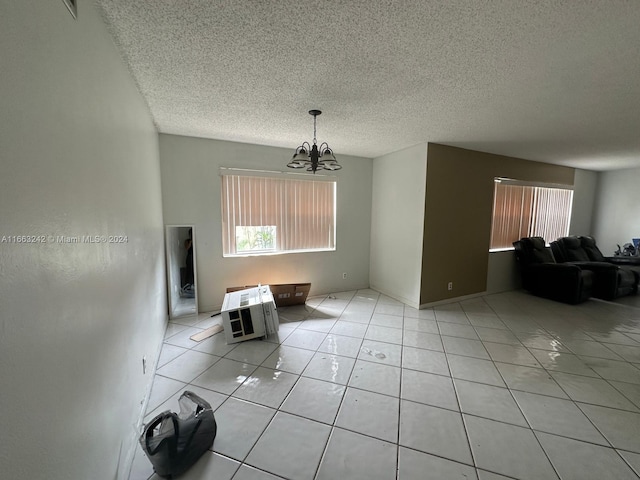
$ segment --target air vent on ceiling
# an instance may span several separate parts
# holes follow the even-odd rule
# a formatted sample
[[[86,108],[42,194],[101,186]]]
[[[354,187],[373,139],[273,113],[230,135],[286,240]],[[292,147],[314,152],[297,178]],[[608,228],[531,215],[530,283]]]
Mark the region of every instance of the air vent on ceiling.
[[[77,18],[77,1],[79,0],[63,0],[64,3],[71,14],[76,20]]]

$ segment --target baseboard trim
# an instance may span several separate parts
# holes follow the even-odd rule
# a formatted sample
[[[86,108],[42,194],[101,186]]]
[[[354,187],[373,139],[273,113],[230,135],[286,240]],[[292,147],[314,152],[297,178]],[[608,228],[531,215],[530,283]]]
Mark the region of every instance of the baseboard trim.
[[[419,306],[420,309],[429,308],[436,306],[448,304],[455,303],[480,297],[485,296],[490,293],[486,291],[482,291],[484,292],[480,292],[463,296],[450,298],[433,302],[426,303]]]
[[[418,302],[413,301],[401,295],[390,292],[383,288],[375,285],[370,285],[370,289],[374,290],[384,295],[399,301],[408,306],[415,308],[419,308]]]

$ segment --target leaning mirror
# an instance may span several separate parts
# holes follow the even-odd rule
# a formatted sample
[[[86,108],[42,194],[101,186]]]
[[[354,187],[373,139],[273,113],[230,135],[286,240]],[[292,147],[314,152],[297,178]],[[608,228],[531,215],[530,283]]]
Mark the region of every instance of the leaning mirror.
[[[171,319],[198,314],[196,281],[197,277],[195,257],[195,230],[193,225],[166,225],[165,237],[167,270],[167,278],[169,315]]]

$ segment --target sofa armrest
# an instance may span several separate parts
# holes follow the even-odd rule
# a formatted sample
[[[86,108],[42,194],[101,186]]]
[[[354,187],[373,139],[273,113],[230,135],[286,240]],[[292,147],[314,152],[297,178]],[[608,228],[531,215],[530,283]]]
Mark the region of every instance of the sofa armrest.
[[[562,264],[545,263],[541,264],[535,264],[531,265],[527,268],[527,272],[541,281],[550,281],[554,283],[574,282],[580,279],[582,269],[576,265],[570,264]]]
[[[557,275],[569,275],[576,274],[576,272],[581,270],[579,266],[572,263],[540,263],[538,264],[533,264],[528,267],[529,270],[541,272],[552,272]]]
[[[624,266],[640,266],[640,257],[622,256],[615,256],[611,257],[605,257],[606,261],[615,265]]]
[[[630,286],[635,283],[635,279],[634,274],[623,267],[612,263],[604,262],[571,262],[585,270],[592,271],[595,275],[595,282],[593,292],[593,296],[605,300],[611,300],[620,295],[619,287]]]
[[[594,282],[595,274],[588,270],[582,270],[578,266],[570,264],[557,264],[548,263],[530,265],[526,270],[525,274],[526,282],[522,282],[526,289],[539,296],[567,303],[574,304],[584,301],[590,296]]]
[[[583,270],[588,270],[594,272],[599,282],[611,282],[616,283],[618,274],[619,266],[607,262],[587,261],[582,261],[578,262],[567,262],[567,264],[574,265]]]

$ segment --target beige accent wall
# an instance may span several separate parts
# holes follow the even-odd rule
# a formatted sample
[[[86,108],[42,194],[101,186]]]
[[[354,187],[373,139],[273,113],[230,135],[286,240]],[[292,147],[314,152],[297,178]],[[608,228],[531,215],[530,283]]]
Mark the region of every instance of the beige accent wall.
[[[521,180],[574,185],[574,169],[570,168],[443,145],[428,143],[427,173],[420,301],[422,305],[447,299],[486,292],[494,182],[494,177],[507,177]],[[447,284],[453,281],[453,290],[447,291]]]

